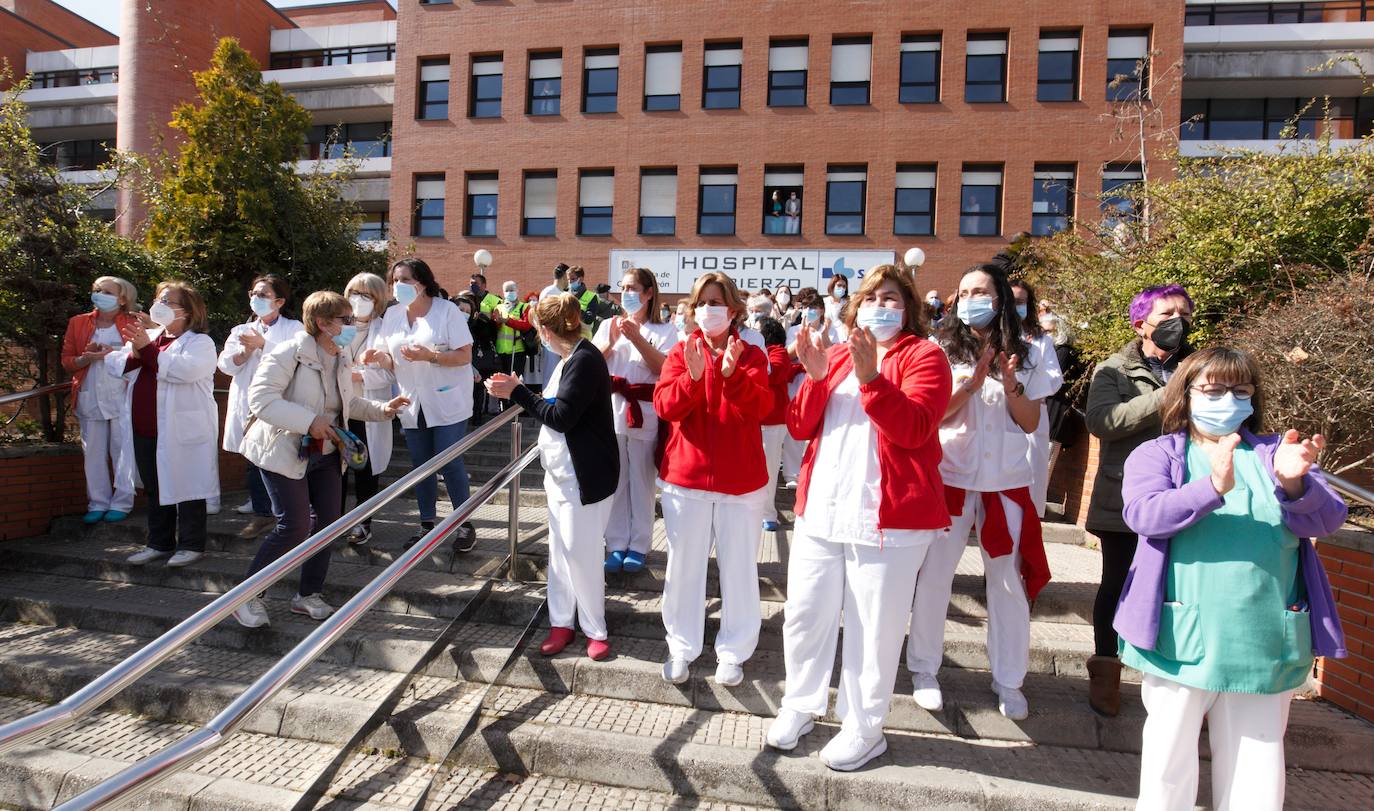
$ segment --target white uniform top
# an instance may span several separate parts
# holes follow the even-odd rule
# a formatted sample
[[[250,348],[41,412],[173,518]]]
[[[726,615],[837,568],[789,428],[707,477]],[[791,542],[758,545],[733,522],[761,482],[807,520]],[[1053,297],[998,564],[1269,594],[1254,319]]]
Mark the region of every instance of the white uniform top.
[[[302,322],[280,316],[268,327],[257,319],[233,327],[218,358],[217,368],[232,378],[227,401],[227,410],[221,448],[237,454],[242,442],[245,424],[249,415],[248,400],[248,391],[261,358],[278,344],[290,339],[304,329]],[[257,332],[264,338],[265,344],[262,350],[250,354],[240,366],[232,360],[242,350],[241,335],[248,330]]]
[[[549,285],[542,290],[539,295],[539,300],[565,292],[555,283]]]
[[[825,316],[835,331],[840,341],[847,340],[849,330],[840,317],[841,311],[849,301],[848,297],[840,302],[835,301],[832,296],[826,295],[823,299],[823,303]]]
[[[644,361],[641,353],[634,344],[622,335],[615,344],[606,360],[610,375],[624,377],[631,384],[657,383],[658,375],[650,371]],[[643,423],[640,428],[631,429],[626,425],[629,406],[626,398],[614,393],[612,400],[616,433],[634,438],[651,440],[657,437],[658,419],[651,401],[640,401]],[[647,323],[640,325],[641,335],[657,350],[666,355],[678,341],[678,332],[672,323],[655,324]],[[611,320],[601,322],[593,341],[599,346],[608,343]]]
[[[123,355],[111,352],[106,358],[90,365],[82,382],[75,412],[78,419],[101,420],[117,419],[126,413],[127,399],[126,395],[127,381],[123,375]],[[125,343],[116,326],[96,328],[91,338],[91,342],[118,349]],[[117,365],[107,361],[112,355],[119,361]]]
[[[789,399],[795,398],[805,378],[805,374],[796,374],[789,382],[788,387]],[[785,342],[787,347],[792,347],[801,329],[801,323],[787,328]],[[832,345],[839,342],[838,335],[832,322],[827,328],[825,334]]]
[[[442,366],[426,361],[410,362],[399,351],[402,346],[419,345],[441,353],[473,344],[466,317],[456,305],[444,299],[433,298],[428,312],[410,324],[406,307],[398,305],[387,309],[372,346],[389,353],[393,359],[395,379],[402,394],[411,400],[411,404],[399,412],[403,429],[418,428],[418,411],[423,410],[427,426],[449,425],[467,420],[473,413],[473,374],[471,363],[458,366]]]
[[[547,491],[559,493],[564,500],[580,505],[580,491],[565,434],[550,427],[546,424],[541,424],[537,444],[540,450],[541,464],[545,472],[544,483]],[[539,393],[548,402],[556,399],[565,359],[560,359]]]
[[[878,457],[878,436],[867,413],[863,410],[858,379],[851,371],[832,392],[827,402],[822,429],[807,491],[805,515],[797,518],[797,532],[832,542],[858,545],[904,547],[929,543],[936,535],[931,530],[878,529],[878,514],[882,491],[881,473]]]
[[[1040,337],[1033,339],[1027,336],[1022,336],[1030,346],[1031,365],[1036,367],[1043,366],[1052,386],[1045,396],[1050,396],[1056,393],[1063,385],[1063,375],[1055,349],[1054,339],[1052,335],[1045,334]],[[1038,432],[1042,429],[1048,432],[1048,427],[1042,419]]]
[[[979,492],[998,492],[1030,485],[1032,481],[1031,469],[1028,459],[1029,437],[1013,420],[1008,410],[1002,382],[989,374],[981,386],[951,418],[944,421],[939,430],[943,456],[939,469],[945,484]],[[1017,380],[1025,386],[1024,397],[1033,400],[1041,400],[1058,388],[1057,379],[1050,374],[1049,364],[1032,348],[1026,364],[1016,372]],[[975,365],[951,362],[953,392],[972,377]]]

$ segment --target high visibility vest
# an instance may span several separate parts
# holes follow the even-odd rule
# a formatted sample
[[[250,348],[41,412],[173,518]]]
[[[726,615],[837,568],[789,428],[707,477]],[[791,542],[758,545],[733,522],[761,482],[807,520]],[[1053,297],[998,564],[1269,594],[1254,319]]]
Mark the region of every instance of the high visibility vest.
[[[479,304],[479,309],[481,313],[489,314],[503,303],[503,299],[489,292],[487,292]]]
[[[590,289],[585,289],[578,299],[580,307],[583,312],[587,312],[592,303],[597,299],[596,293]],[[582,330],[583,337],[589,339],[593,337],[594,331],[597,324],[588,324],[584,323]]]
[[[499,327],[495,341],[495,349],[498,354],[511,354],[525,351],[524,341],[520,339],[518,331],[504,322]],[[522,301],[513,306],[503,303],[497,308],[505,318],[514,317],[521,320],[525,320],[524,315],[528,305]]]

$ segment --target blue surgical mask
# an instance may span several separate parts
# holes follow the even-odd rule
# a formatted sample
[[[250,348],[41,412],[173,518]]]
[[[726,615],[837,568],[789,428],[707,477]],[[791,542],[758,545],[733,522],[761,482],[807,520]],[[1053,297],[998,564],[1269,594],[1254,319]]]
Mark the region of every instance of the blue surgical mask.
[[[518,295],[517,291],[506,291],[504,294],[505,301],[512,304],[516,303],[518,299]]]
[[[638,312],[642,306],[642,300],[640,294],[636,291],[624,291],[621,296],[621,305],[626,313],[632,315]]]
[[[677,330],[681,331],[685,331],[686,325],[686,321],[685,317],[679,315],[674,318],[673,322]]]
[[[1015,304],[1015,306],[1018,317],[1019,320],[1024,321],[1028,314],[1028,309],[1027,304],[1021,303]]]
[[[571,282],[569,286],[570,291],[579,296],[585,291],[585,285],[581,280]]]
[[[406,282],[398,281],[393,284],[393,295],[397,302],[403,306],[407,306],[411,303],[415,301],[418,296],[418,290],[411,284]]]
[[[976,296],[959,300],[957,308],[957,317],[965,324],[974,328],[984,328],[993,321],[998,313],[991,297],[987,296]]]
[[[1212,436],[1223,436],[1236,432],[1253,413],[1254,409],[1251,400],[1237,400],[1232,392],[1228,392],[1219,399],[1213,400],[1197,391],[1190,394],[1190,415],[1193,422],[1198,429]]]
[[[250,309],[260,318],[270,315],[274,310],[273,303],[273,299],[256,296],[250,296]]]
[[[821,317],[821,311],[813,308],[808,308],[805,312],[805,318],[808,323],[814,324],[819,322]]]
[[[878,306],[865,306],[858,309],[855,322],[857,326],[869,329],[878,341],[888,341],[901,330],[904,320],[904,310]]]
[[[341,348],[346,348],[352,344],[357,334],[357,326],[350,324],[342,327],[341,331],[336,335],[332,336],[333,343]]]
[[[91,293],[92,304],[99,310],[103,312],[112,312],[118,308],[118,300],[117,296],[99,291],[95,291]]]

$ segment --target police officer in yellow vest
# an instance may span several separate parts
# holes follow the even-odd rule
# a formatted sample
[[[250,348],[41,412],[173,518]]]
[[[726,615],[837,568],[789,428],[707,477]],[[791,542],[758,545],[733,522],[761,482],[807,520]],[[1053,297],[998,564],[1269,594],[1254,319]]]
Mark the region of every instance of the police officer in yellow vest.
[[[500,300],[490,313],[498,325],[495,347],[499,363],[503,372],[517,376],[525,372],[528,354],[537,350],[538,345],[527,346],[521,334],[533,328],[526,314],[528,304],[519,300],[517,283],[509,280],[503,283],[504,298]]]
[[[501,298],[488,291],[486,276],[481,273],[474,273],[471,277],[470,290],[479,303],[480,312],[490,316],[502,302]]]

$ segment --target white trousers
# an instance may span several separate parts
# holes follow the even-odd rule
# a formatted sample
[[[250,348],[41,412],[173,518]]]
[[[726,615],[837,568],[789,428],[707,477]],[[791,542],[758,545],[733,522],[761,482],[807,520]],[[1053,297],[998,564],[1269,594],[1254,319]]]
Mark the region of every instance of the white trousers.
[[[796,481],[800,474],[800,468],[808,441],[795,439],[789,434],[785,437],[783,451],[782,474],[784,481]]]
[[[777,521],[776,495],[779,467],[782,461],[784,445],[789,436],[785,425],[762,426],[762,434],[766,465],[769,476],[767,487],[768,498],[764,504],[763,520]]]
[[[135,467],[130,419],[126,416],[110,420],[81,418],[79,422],[84,459],[84,466],[88,497],[88,510],[93,511],[110,511],[131,512],[135,495]]]
[[[611,551],[635,551],[646,555],[650,548],[655,517],[655,501],[657,469],[653,460],[655,440],[617,435],[620,458],[619,482],[614,496],[605,535],[605,547]]]
[[[1212,806],[1219,811],[1279,811],[1284,805],[1286,775],[1284,741],[1292,691],[1268,695],[1212,692],[1188,686],[1146,673],[1141,688],[1142,701],[1148,713],[1143,732],[1139,799],[1136,807],[1140,811],[1190,811],[1195,807],[1199,778],[1198,742],[1203,718],[1207,718],[1212,765]]]
[[[976,523],[980,537],[985,517],[980,493],[967,491],[962,515],[952,517],[952,526],[932,544],[917,578],[907,649],[907,664],[910,672],[934,675],[942,663],[945,622],[955,573],[972,528]],[[1013,545],[1013,553],[992,559],[982,550],[988,611],[987,650],[994,680],[1004,687],[1020,689],[1028,668],[1030,636],[1029,604],[1021,576],[1019,547],[1022,509],[1003,495],[1001,499]]]
[[[706,602],[707,565],[714,545],[722,599],[720,628],[714,646],[718,662],[742,665],[754,654],[762,621],[757,570],[762,501],[757,495],[737,496],[714,494],[715,498],[693,498],[665,491],[662,496],[668,551],[662,611],[670,657],[692,661],[702,653]]]
[[[788,589],[783,632],[786,686],[781,705],[787,709],[820,717],[826,713],[832,670],[842,614],[844,627],[839,694],[836,711],[844,730],[871,741],[881,734],[894,688],[908,612],[919,571],[930,544],[887,548],[830,542],[800,532],[793,536],[788,565]]]
[[[1040,420],[1036,431],[1028,435],[1029,445],[1027,456],[1030,464],[1032,479],[1029,487],[1032,500],[1036,508],[1038,516],[1044,518],[1049,480],[1049,464],[1051,443],[1049,435],[1048,414],[1047,408],[1042,401],[1040,408]]]
[[[545,487],[548,499],[549,555],[547,595],[550,623],[552,627],[573,628],[575,615],[586,638],[602,640],[607,639],[604,602],[605,585],[602,552],[605,529],[610,515],[612,498],[607,498],[588,506],[570,501],[554,489]]]

